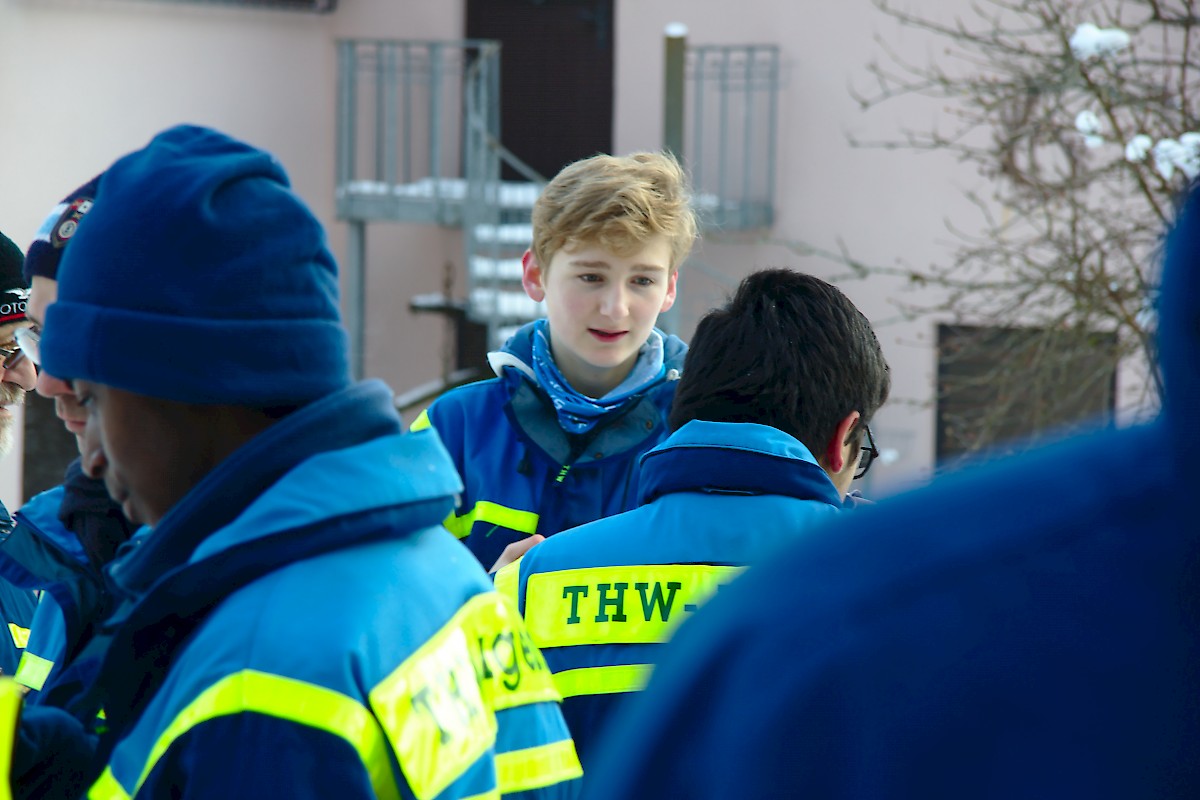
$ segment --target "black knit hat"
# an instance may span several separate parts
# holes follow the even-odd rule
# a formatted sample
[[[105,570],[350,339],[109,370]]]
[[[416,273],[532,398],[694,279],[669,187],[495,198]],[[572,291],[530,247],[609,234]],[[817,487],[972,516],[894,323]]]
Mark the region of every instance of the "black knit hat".
[[[98,176],[71,193],[53,208],[39,229],[25,256],[24,275],[27,282],[32,283],[33,276],[41,276],[56,280],[59,263],[63,254],[63,249],[74,234],[82,218],[92,207],[99,180]]]
[[[25,320],[28,294],[28,285],[23,276],[22,267],[24,259],[22,251],[4,234],[0,232],[0,325]]]

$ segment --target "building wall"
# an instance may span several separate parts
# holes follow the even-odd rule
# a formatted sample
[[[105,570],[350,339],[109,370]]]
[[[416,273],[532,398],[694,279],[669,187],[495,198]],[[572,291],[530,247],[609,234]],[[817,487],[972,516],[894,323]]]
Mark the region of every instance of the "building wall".
[[[743,0],[733,5],[723,0],[625,0],[617,12],[617,103],[615,148],[624,151],[661,141],[663,34],[668,22],[685,23],[690,44],[778,44],[782,51],[782,84],[779,110],[776,225],[763,235],[708,235],[693,260],[734,280],[759,267],[794,267],[836,282],[873,322],[892,371],[892,398],[872,426],[881,449],[891,450],[889,462],[872,467],[865,490],[873,494],[889,492],[923,479],[933,466],[933,412],[929,406],[936,369],[934,321],[900,322],[894,300],[912,298],[900,282],[877,277],[864,280],[845,280],[847,269],[822,258],[801,255],[793,244],[802,242],[836,252],[841,241],[859,261],[889,267],[904,263],[923,265],[949,254],[945,218],[956,219],[969,231],[972,217],[960,191],[980,181],[948,158],[850,146],[850,136],[862,140],[897,139],[903,126],[928,127],[944,110],[936,103],[908,97],[864,112],[849,90],[870,91],[867,63],[882,55],[874,36],[919,60],[928,56],[923,35],[897,26],[865,0],[781,2],[777,0]],[[683,292],[694,278],[705,301],[720,300],[719,282],[696,270],[680,279]],[[905,6],[927,9],[953,5],[926,0]],[[680,321],[686,330],[695,325],[694,312]]]
[[[0,227],[18,242],[29,241],[45,213],[67,191],[168,125],[186,121],[213,125],[277,153],[297,187],[326,225],[335,254],[345,256],[346,227],[333,218],[336,42],[339,37],[455,39],[463,35],[463,3],[446,0],[343,0],[335,14],[323,16],[213,5],[121,0],[0,0],[0,96],[5,104],[0,139]],[[685,22],[693,44],[780,44],[785,64],[779,120],[776,227],[763,235],[711,237],[696,252],[695,266],[680,286],[693,300],[679,327],[686,337],[703,307],[719,301],[726,287],[757,266],[792,266],[832,278],[842,271],[825,261],[802,257],[780,242],[803,241],[834,249],[840,239],[861,259],[882,264],[929,262],[943,253],[944,217],[962,213],[959,187],[972,179],[935,158],[851,148],[848,132],[867,138],[894,135],[903,122],[925,123],[940,110],[909,101],[862,114],[846,87],[866,82],[864,66],[878,51],[871,35],[883,34],[893,46],[924,52],[914,32],[895,29],[864,0],[740,0],[617,0],[614,149],[620,152],[661,146],[662,33],[667,22]],[[375,224],[368,229],[366,371],[401,391],[440,375],[448,332],[442,319],[409,313],[409,296],[442,290],[446,263],[459,282],[460,233],[432,226]],[[893,402],[879,415],[877,439],[897,460],[873,468],[875,492],[913,480],[931,466],[932,414],[914,404],[928,400],[934,372],[929,325],[893,323],[896,286],[874,281],[840,283],[877,325],[894,379]],[[0,463],[0,498],[11,507],[20,503],[18,452]]]

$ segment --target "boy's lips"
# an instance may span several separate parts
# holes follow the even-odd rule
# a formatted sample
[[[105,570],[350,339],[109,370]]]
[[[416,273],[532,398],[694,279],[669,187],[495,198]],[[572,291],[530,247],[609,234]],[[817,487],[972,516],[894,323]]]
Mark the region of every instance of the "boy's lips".
[[[588,331],[594,338],[604,342],[610,342],[615,341],[625,335],[628,331],[609,331],[598,329],[589,328]]]

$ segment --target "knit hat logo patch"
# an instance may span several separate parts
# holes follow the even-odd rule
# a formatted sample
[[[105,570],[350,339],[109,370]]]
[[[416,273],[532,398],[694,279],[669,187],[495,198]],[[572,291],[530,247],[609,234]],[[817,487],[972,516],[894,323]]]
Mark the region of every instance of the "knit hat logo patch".
[[[99,182],[99,176],[74,190],[52,208],[41,224],[25,256],[24,265],[24,278],[31,283],[34,276],[42,276],[56,281],[58,267],[68,242],[76,235],[82,220],[93,208]]]
[[[92,208],[93,202],[91,198],[80,197],[76,199],[66,207],[50,233],[49,240],[52,246],[61,249],[74,234],[82,217]]]
[[[0,299],[0,322],[8,322],[25,317],[30,289],[17,287],[5,291]]]
[[[22,273],[24,257],[19,248],[7,237],[0,232],[0,324],[8,324],[25,319],[27,302],[29,293],[28,284]]]

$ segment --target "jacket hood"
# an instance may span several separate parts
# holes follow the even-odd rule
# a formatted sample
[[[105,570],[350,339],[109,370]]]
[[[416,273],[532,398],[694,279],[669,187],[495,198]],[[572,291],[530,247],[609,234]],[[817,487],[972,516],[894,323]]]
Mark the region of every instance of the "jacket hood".
[[[663,442],[642,457],[638,502],[645,504],[664,494],[691,491],[733,494],[775,494],[821,501],[840,508],[842,503],[835,486],[804,444],[775,428],[754,423],[724,423],[694,420],[682,426]]]
[[[401,422],[393,407],[391,391],[380,381],[367,381],[296,410],[241,447],[194,487],[131,551],[118,558],[108,569],[115,584],[134,597],[172,570],[230,548],[317,521],[382,507],[409,504],[430,506],[431,525],[448,515],[462,483],[436,433],[403,434]],[[278,483],[285,474],[305,478],[309,491],[302,496]],[[404,480],[379,480],[381,465],[397,470]]]

